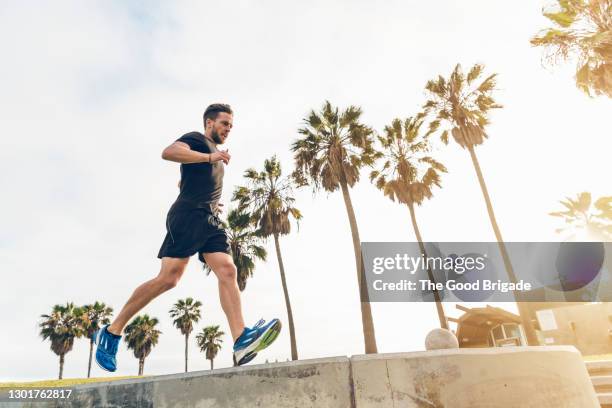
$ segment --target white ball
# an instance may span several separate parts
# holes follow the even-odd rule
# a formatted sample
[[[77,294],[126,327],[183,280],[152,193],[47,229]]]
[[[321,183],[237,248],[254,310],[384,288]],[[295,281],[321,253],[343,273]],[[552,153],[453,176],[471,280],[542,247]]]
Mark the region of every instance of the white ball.
[[[426,350],[447,349],[455,348],[459,348],[459,344],[457,339],[455,335],[449,330],[440,328],[436,328],[429,332],[426,337],[425,342],[425,346]]]

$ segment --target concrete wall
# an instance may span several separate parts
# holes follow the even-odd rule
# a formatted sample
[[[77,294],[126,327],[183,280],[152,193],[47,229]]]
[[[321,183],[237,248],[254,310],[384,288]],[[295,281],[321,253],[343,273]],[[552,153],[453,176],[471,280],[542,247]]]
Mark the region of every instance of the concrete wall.
[[[234,407],[287,407],[388,408],[513,408],[517,407],[560,408],[599,408],[586,368],[577,350],[572,347],[513,347],[507,348],[460,349],[393,354],[386,354],[330,358],[205,371],[76,386],[71,401],[40,403],[0,403],[0,407],[177,407],[219,408]]]
[[[58,402],[3,405],[0,401],[0,407],[36,407],[114,407],[118,408],[139,407],[180,408],[273,407],[285,408],[306,407],[341,407],[346,408],[351,406],[350,364],[347,357],[330,358],[222,369],[181,374],[160,376],[75,386],[72,398],[64,403]]]
[[[540,408],[600,408],[580,354],[572,347],[537,347],[519,347],[443,350],[370,356],[353,356],[352,368],[356,406],[360,408],[388,407],[417,408],[499,408],[503,407]]]
[[[596,303],[590,304],[574,305],[552,309],[558,328],[554,330],[542,331],[542,338],[557,345],[561,344],[574,345],[584,355],[605,354],[612,353],[612,337],[609,332],[612,327],[612,303]]]

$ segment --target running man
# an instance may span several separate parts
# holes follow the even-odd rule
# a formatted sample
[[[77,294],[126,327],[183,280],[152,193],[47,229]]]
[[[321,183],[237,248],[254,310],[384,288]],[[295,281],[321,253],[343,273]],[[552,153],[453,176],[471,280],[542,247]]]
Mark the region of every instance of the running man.
[[[218,217],[224,169],[231,157],[228,151],[217,150],[217,146],[225,142],[233,125],[233,112],[228,104],[211,104],[203,114],[205,133],[191,132],[182,136],[162,152],[162,159],[181,163],[180,194],[167,214],[166,225],[167,233],[158,255],[161,260],[161,270],[158,276],[140,285],[133,293],[119,314],[111,324],[103,327],[93,335],[96,346],[96,361],[101,368],[112,372],[116,371],[116,355],[122,332],[129,320],[153,299],[177,285],[191,256],[197,253],[200,260],[208,265],[217,277],[221,305],[228,321],[234,342],[233,351],[234,362],[239,365],[246,364],[275,340],[281,330],[281,322],[276,318],[267,323],[263,319],[251,328],[245,326],[242,313],[240,293],[237,283],[237,271],[231,255],[227,236]]]

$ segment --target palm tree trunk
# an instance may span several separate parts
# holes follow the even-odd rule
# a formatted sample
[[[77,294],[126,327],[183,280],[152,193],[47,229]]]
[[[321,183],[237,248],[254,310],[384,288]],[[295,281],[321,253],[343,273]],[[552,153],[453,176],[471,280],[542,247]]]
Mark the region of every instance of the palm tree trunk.
[[[185,334],[185,372],[188,372],[188,339],[189,333]]]
[[[489,217],[494,231],[507,273],[511,282],[516,283],[517,280],[500,231],[493,210],[492,204],[473,145],[469,145],[468,148],[486,204]],[[531,322],[529,307],[523,302],[518,301],[516,302],[527,339],[528,345],[539,345],[535,331]],[[514,291],[515,300],[519,300],[520,294]]]
[[[411,201],[408,206],[414,231],[418,242],[420,250],[427,266],[428,277],[431,282],[435,282],[433,274],[427,262],[427,254],[424,246],[423,241],[417,222],[414,209],[414,205]],[[439,319],[440,323],[440,327],[444,329],[449,329],[447,320],[438,290],[436,288],[434,291],[434,297],[436,305],[437,312]]]
[[[297,360],[298,356],[295,332],[293,316],[286,280],[285,272],[283,263],[282,258],[279,240],[279,233],[274,233],[274,239],[277,257],[281,278],[288,318],[290,335],[291,350],[291,354],[292,360]]]
[[[210,370],[213,370],[213,359],[210,359]]]
[[[90,378],[91,366],[92,362],[93,346],[94,340],[93,342],[93,337],[90,337],[90,347],[89,356],[88,367],[87,378]]]
[[[65,356],[64,354],[60,354],[60,359],[59,376],[60,381],[63,377],[64,358]]]
[[[144,364],[145,358],[143,357],[142,356],[139,360],[139,369],[138,376],[142,376],[144,371]]]
[[[355,215],[346,181],[342,180],[340,183],[346,208],[351,230],[355,257],[358,285],[360,293],[361,307],[362,326],[364,338],[365,350],[365,354],[377,353],[377,347],[371,307],[369,300],[368,291],[365,284],[364,273],[364,267],[362,259],[359,233]]]

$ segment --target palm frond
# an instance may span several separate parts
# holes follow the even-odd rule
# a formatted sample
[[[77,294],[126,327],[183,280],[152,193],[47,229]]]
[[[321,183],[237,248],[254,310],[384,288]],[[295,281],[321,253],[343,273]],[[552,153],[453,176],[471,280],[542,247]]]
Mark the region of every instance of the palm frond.
[[[612,18],[612,0],[557,0],[554,8],[543,9],[543,15],[551,21],[553,26],[542,30],[531,39],[531,45],[544,48],[543,61],[551,66],[569,60],[576,60],[576,73],[575,78],[576,86],[589,96],[604,95],[612,98]]]

